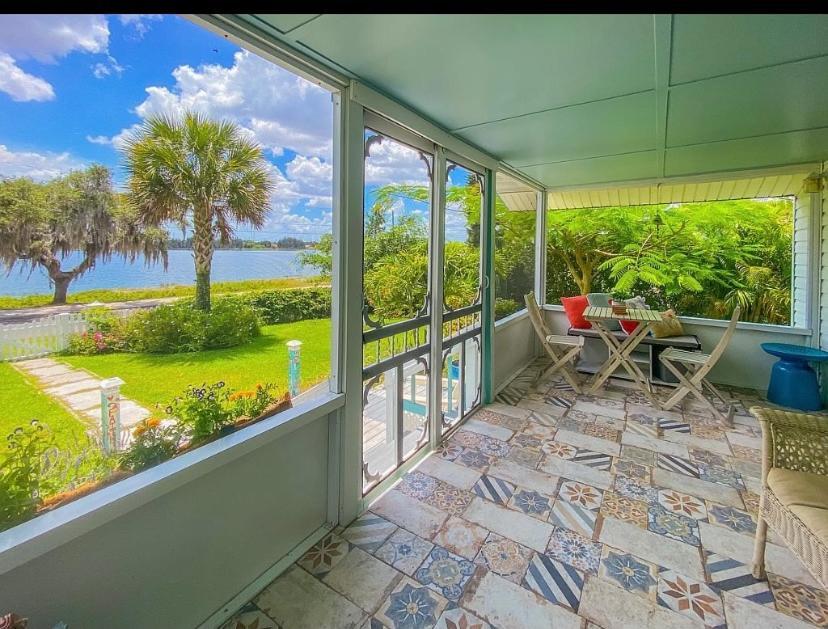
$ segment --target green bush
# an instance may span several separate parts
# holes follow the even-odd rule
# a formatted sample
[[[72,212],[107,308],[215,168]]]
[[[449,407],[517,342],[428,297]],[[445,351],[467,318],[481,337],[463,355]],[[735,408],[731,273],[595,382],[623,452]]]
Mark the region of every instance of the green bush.
[[[234,411],[234,405],[227,403],[231,392],[221,381],[210,385],[204,384],[200,387],[189,385],[181,396],[177,397],[166,407],[165,412],[171,417],[177,419],[181,426],[185,428],[194,442],[198,442],[217,433],[223,428],[231,424],[235,418]]]
[[[314,288],[276,289],[214,299],[210,313],[194,309],[190,299],[160,306],[149,310],[140,310],[126,317],[119,317],[102,308],[90,309],[85,315],[90,324],[88,332],[70,338],[68,353],[89,355],[113,351],[126,351],[144,353],[181,353],[239,346],[260,335],[260,322],[269,325],[303,320],[328,318],[331,314],[331,287]]]
[[[128,317],[123,323],[124,348],[128,351],[147,353],[176,353],[193,352],[209,349],[233,347],[249,342],[260,334],[259,320],[255,310],[239,298],[216,299],[209,313],[194,309],[191,301],[187,300],[136,313]]]
[[[517,301],[510,299],[503,299],[499,298],[495,300],[495,319],[498,320],[506,317],[516,312],[522,308]]]
[[[13,526],[28,519],[34,515],[43,497],[41,484],[45,453],[54,445],[54,437],[49,428],[33,419],[28,426],[15,429],[7,438],[6,455],[0,462],[0,530]]]
[[[210,313],[204,317],[204,333],[203,349],[213,349],[233,347],[246,343],[260,335],[259,318],[255,309],[241,299],[236,297],[214,300]]]
[[[120,455],[120,467],[125,470],[138,472],[161,463],[171,458],[176,454],[182,435],[182,427],[173,421],[163,422],[155,417],[141,422],[132,430],[133,439],[127,450]]]
[[[318,319],[331,317],[331,287],[325,288],[306,288],[269,290],[238,297],[254,308],[264,323],[268,325],[293,322],[308,319]]]

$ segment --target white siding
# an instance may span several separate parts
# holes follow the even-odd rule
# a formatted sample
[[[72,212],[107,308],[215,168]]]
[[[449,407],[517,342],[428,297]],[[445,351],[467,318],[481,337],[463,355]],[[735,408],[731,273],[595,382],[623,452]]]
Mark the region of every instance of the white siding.
[[[809,269],[810,265],[809,254],[812,228],[814,224],[810,199],[811,195],[800,190],[795,198],[794,213],[793,246],[792,275],[792,325],[795,327],[808,328],[810,323],[809,304],[808,296],[810,280]]]
[[[811,195],[813,204],[819,206],[813,210],[821,214],[822,221],[820,261],[819,284],[820,288],[819,295],[819,316],[818,329],[814,330],[819,339],[819,346],[823,349],[828,348],[828,231],[828,205],[825,201],[826,193],[824,185],[822,192]],[[822,165],[824,173],[828,163]]]

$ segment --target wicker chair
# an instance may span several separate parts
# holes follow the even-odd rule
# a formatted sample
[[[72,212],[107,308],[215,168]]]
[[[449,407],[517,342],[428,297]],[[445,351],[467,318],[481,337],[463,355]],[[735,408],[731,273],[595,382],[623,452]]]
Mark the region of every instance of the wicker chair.
[[[828,588],[828,417],[757,407],[753,407],[749,410],[760,422],[763,434],[762,459],[762,489],[753,563],[753,575],[757,578],[765,578],[764,557],[768,525],[783,538],[793,553],[797,555],[819,583]]]

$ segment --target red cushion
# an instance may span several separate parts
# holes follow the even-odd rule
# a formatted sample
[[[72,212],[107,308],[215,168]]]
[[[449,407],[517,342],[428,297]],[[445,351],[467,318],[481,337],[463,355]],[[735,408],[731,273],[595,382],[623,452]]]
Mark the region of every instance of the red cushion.
[[[619,322],[622,328],[628,335],[633,333],[640,323],[635,321],[627,321],[621,320]]]
[[[588,329],[592,327],[590,322],[583,318],[583,313],[589,304],[586,296],[576,296],[574,297],[561,297],[560,300],[572,328],[583,329]]]

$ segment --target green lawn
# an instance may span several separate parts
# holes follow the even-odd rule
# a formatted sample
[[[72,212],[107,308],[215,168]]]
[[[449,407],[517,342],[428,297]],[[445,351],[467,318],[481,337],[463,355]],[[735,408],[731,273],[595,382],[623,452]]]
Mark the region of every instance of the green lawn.
[[[152,410],[156,403],[165,404],[183,391],[188,384],[210,383],[222,380],[235,389],[250,388],[259,382],[275,382],[283,391],[287,390],[288,366],[287,341],[295,339],[302,341],[301,360],[302,390],[324,379],[330,372],[331,321],[327,319],[262,326],[262,335],[249,344],[239,347],[186,354],[137,354],[121,353],[92,356],[65,356],[56,358],[73,366],[84,368],[103,378],[119,376],[127,383],[121,388],[124,395]]]
[[[59,445],[66,446],[75,443],[85,443],[85,426],[80,420],[52,398],[38,390],[31,380],[15,369],[8,363],[0,363],[0,441],[0,449],[5,447],[5,437],[18,427],[26,424],[33,418],[38,419],[52,430]]]
[[[106,303],[144,299],[151,299],[171,297],[191,297],[195,295],[195,285],[169,285],[159,287],[135,289],[105,289],[82,291],[73,293],[71,286],[67,299],[67,303],[87,303],[96,302]],[[214,295],[274,289],[324,285],[324,281],[319,277],[260,279],[213,283],[211,288]],[[52,295],[40,294],[20,297],[0,296],[0,310],[51,305]]]

